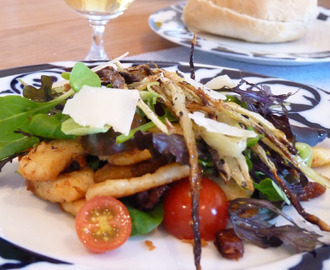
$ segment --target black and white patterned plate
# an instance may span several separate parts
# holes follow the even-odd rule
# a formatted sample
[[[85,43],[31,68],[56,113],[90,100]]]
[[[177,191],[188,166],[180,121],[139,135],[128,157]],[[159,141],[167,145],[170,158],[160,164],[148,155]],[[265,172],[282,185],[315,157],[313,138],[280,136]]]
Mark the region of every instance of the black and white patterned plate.
[[[16,172],[17,162],[6,165],[0,175],[0,269],[59,269],[67,270],[108,269],[183,269],[194,269],[193,261],[192,248],[190,244],[185,244],[173,238],[160,229],[145,237],[140,236],[131,238],[124,246],[110,253],[98,255],[88,253],[76,238],[74,230],[74,221],[72,217],[62,212],[56,205],[40,200],[27,191],[23,180]],[[330,92],[297,83],[226,68],[203,65],[196,65],[196,79],[205,82],[214,77],[221,74],[226,74],[236,82],[242,78],[252,83],[270,85],[274,93],[298,92],[289,99],[291,104],[290,116],[292,120],[308,126],[324,127],[330,135],[329,107]],[[259,270],[267,268],[269,270],[306,270],[325,270],[330,269],[330,247],[321,247],[310,253],[294,255],[282,247],[273,249],[262,249],[247,244],[244,258],[238,261],[231,261],[221,258],[211,242],[207,247],[203,247],[202,258],[202,269],[234,269]],[[0,71],[0,96],[21,94],[22,86],[20,79],[26,83],[40,86],[40,75],[49,75],[58,80],[62,72],[68,70],[73,66],[74,62],[62,62]],[[308,203],[307,210],[315,214],[330,223],[330,195],[327,194]],[[160,62],[157,66],[173,71],[178,70],[183,73],[189,74],[190,66],[184,63],[172,63]],[[154,251],[149,251],[144,244],[144,240],[151,240],[156,247]],[[287,212],[295,218],[297,222],[304,223],[292,208],[288,207]],[[123,60],[123,65],[138,64],[142,62],[127,63]],[[330,176],[330,169],[325,169],[323,173]],[[330,147],[329,138],[325,146]]]
[[[330,32],[330,10],[319,7],[319,14],[316,20],[304,37],[296,41],[276,44],[264,44],[252,43],[223,37],[205,33],[197,32],[197,40],[196,49],[219,55],[229,59],[262,64],[283,65],[298,65],[325,62],[330,61],[330,39],[326,38]],[[156,33],[166,39],[180,45],[190,47],[193,36],[193,33],[187,28],[182,20],[182,15],[184,4],[178,4],[160,10],[156,12],[149,17],[149,27]]]

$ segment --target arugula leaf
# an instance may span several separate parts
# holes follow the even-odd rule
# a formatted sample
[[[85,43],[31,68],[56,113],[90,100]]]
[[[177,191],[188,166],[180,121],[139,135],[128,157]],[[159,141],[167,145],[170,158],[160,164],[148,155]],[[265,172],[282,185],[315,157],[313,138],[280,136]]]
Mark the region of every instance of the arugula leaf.
[[[4,159],[8,160],[13,156],[17,154],[21,153],[25,150],[33,146],[39,142],[39,139],[36,137],[29,137],[21,135],[14,134],[12,137],[14,139],[10,140],[4,140],[1,135],[0,142],[0,161],[3,161]],[[3,166],[6,164],[2,164]]]
[[[80,136],[107,132],[111,127],[112,126],[106,125],[104,127],[98,128],[86,127],[82,126],[75,122],[72,118],[69,118],[63,122],[61,126],[61,130],[64,134],[69,135],[73,135]]]
[[[1,129],[0,138],[0,160],[22,152],[39,142],[39,138],[30,132],[30,127],[31,121],[35,115],[44,114],[73,94],[74,90],[72,90],[51,101],[42,103],[35,102],[20,96],[9,95],[9,96],[0,97],[0,131]],[[31,134],[31,136],[26,136],[19,132],[16,132],[19,130],[23,131],[24,133]]]
[[[131,236],[138,235],[144,235],[149,233],[160,225],[163,219],[163,208],[162,204],[158,204],[156,207],[149,211],[142,211],[135,208],[129,204],[125,204],[129,212],[132,222],[132,231]]]
[[[72,89],[76,92],[77,92],[83,87],[81,86],[87,85],[93,87],[100,87],[101,85],[101,81],[98,75],[83,63],[79,62],[74,65],[74,66],[71,72],[69,80],[70,85]]]
[[[33,117],[30,123],[29,128],[29,133],[30,133],[36,136],[45,138],[54,139],[73,139],[76,137],[74,136],[63,133],[61,129],[61,125],[63,121],[69,118],[70,117],[61,113],[58,113],[53,115],[42,114],[38,114]]]

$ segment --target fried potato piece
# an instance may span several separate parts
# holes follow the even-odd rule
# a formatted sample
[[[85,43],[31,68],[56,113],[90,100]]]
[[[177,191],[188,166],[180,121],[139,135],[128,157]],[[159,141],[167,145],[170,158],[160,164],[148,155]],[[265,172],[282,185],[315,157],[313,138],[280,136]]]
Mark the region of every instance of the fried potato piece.
[[[60,207],[63,211],[68,213],[74,216],[76,216],[79,211],[84,204],[85,204],[86,200],[85,198],[81,198],[83,199],[79,199],[72,202],[60,202],[59,205]]]
[[[311,167],[319,167],[325,165],[330,165],[330,149],[326,148],[318,147],[312,147],[313,157]]]
[[[130,165],[134,164],[147,160],[151,158],[151,154],[148,149],[143,150],[139,150],[135,148],[133,150],[112,155],[107,157],[107,160],[110,164],[122,166],[126,165]]]
[[[190,171],[189,165],[180,165],[177,163],[172,163],[159,168],[153,173],[149,173],[139,177],[128,178],[124,179],[113,179],[107,180],[103,182],[94,184],[87,190],[86,195],[87,200],[97,196],[111,196],[117,198],[128,196],[143,191],[156,187],[170,183],[188,176]]]
[[[37,146],[30,151],[27,155],[23,156],[19,162],[18,168],[18,172],[26,179],[34,181],[44,181],[55,180],[59,174],[71,164],[73,160],[77,159],[81,163],[81,157],[84,151],[79,141],[73,140],[53,140],[48,143],[42,142]]]
[[[160,167],[166,164],[164,160],[160,159],[154,160],[149,160],[143,161],[136,164],[121,166],[109,164],[109,163],[104,166],[96,171],[94,175],[94,182],[97,183],[102,182],[109,179],[119,179],[135,177],[141,176],[147,173],[152,173]]]
[[[28,180],[26,181],[27,189],[34,193],[34,194],[42,199],[47,200],[53,202],[71,202],[79,199],[84,197],[86,192],[90,186],[94,183],[94,171],[87,167],[79,171],[75,171],[67,173],[60,174],[56,180],[44,181],[34,181]]]
[[[97,183],[110,179],[130,178],[134,176],[132,172],[132,167],[133,169],[134,165],[121,166],[113,165],[108,163],[104,166],[96,171],[94,175],[94,182]]]

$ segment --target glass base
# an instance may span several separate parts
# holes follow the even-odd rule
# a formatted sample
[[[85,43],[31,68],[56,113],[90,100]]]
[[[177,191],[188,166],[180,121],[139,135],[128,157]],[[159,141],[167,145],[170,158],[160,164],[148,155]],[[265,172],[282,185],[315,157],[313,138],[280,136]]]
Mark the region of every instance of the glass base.
[[[107,55],[103,47],[99,48],[95,46],[92,46],[88,54],[85,59],[87,61],[107,60],[110,60]]]
[[[109,60],[108,56],[107,55],[103,46],[103,36],[107,22],[109,21],[105,20],[89,20],[89,23],[93,30],[93,35],[91,47],[89,52],[85,60],[90,60],[88,61],[95,60]]]

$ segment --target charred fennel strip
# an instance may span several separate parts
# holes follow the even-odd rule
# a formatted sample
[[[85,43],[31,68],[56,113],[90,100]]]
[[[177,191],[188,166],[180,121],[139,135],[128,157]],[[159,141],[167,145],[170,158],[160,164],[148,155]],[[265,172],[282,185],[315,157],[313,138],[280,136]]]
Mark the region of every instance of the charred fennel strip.
[[[185,105],[186,101],[186,97],[182,89],[177,85],[168,80],[164,80],[166,86],[170,89],[172,94],[173,110],[178,118],[183,131],[183,133],[189,152],[190,174],[191,197],[192,201],[192,226],[194,237],[194,243],[193,248],[194,254],[195,266],[197,270],[201,269],[200,260],[201,262],[201,239],[199,227],[200,223],[199,216],[199,195],[201,180],[201,174],[200,169],[198,163],[198,157],[196,143],[193,128],[192,122],[188,115],[189,113]]]
[[[269,147],[281,155],[285,159],[293,165],[296,169],[300,171],[313,180],[330,189],[330,179],[326,177],[321,175],[306,165],[297,154],[293,153],[292,152],[293,147],[292,143],[288,140],[283,132],[277,129],[268,121],[261,116],[247,110],[233,103],[222,103],[225,111],[242,123],[247,126],[252,126],[258,133],[262,133],[266,136],[262,141]]]
[[[286,160],[292,164],[296,169],[304,173],[306,165],[305,166],[298,162],[297,154],[291,154],[289,147],[293,147],[284,134],[284,133],[274,128],[272,124],[262,117],[230,103],[224,104],[230,113],[235,117],[234,115],[247,126],[252,126],[260,133],[265,134],[265,138],[261,140],[269,147],[281,155]],[[277,183],[285,193],[299,214],[306,220],[316,225],[321,229],[325,231],[330,231],[330,226],[319,218],[309,213],[307,213],[301,205],[297,196],[289,189],[284,181],[278,175],[274,164],[271,163],[270,160],[261,158],[265,156],[260,154],[262,150],[255,148],[254,149],[262,160],[270,169]],[[329,187],[329,181],[324,177],[314,172],[317,177],[312,178],[324,186]],[[243,117],[244,115],[248,117]]]
[[[266,164],[272,173],[276,182],[286,194],[292,204],[300,215],[306,220],[316,225],[321,229],[325,231],[330,231],[330,226],[325,222],[316,216],[309,213],[305,211],[300,202],[298,198],[294,193],[290,191],[286,184],[281,177],[278,176],[276,168],[274,164],[271,160],[267,158],[267,155],[260,145],[255,145],[252,149],[259,157],[262,161],[265,165]]]
[[[265,138],[261,140],[269,147],[281,155],[283,159],[291,163],[295,168],[311,178],[313,180],[319,182],[322,186],[330,187],[330,181],[328,178],[324,177],[301,162],[299,157],[297,154],[293,154],[291,150],[293,149],[292,143],[288,140],[283,132],[275,128],[272,123],[268,121],[260,115],[249,111],[234,103],[228,102],[224,102],[221,100],[215,101],[205,95],[196,88],[196,93],[203,95],[204,99],[207,99],[211,106],[200,106],[199,109],[215,114],[224,113],[247,127],[252,126],[255,130],[257,132],[265,135]],[[319,218],[309,213],[307,213],[301,205],[297,196],[289,189],[284,181],[278,176],[276,166],[268,159],[263,157],[267,154],[260,154],[265,151],[260,147],[254,149],[260,157],[263,162],[268,166],[273,175],[276,182],[286,194],[297,211],[304,219],[316,225],[321,229],[326,231],[330,231],[330,226]]]
[[[138,106],[146,115],[163,133],[168,134],[169,134],[169,132],[165,124],[162,123],[155,114],[142,100],[143,99],[139,99],[138,102]]]

